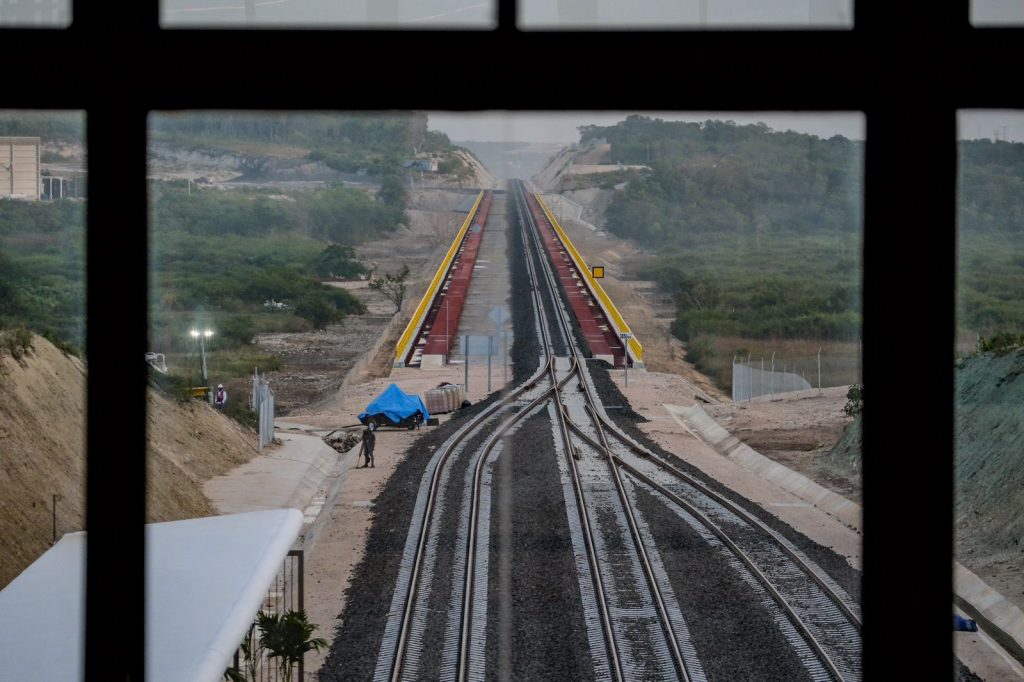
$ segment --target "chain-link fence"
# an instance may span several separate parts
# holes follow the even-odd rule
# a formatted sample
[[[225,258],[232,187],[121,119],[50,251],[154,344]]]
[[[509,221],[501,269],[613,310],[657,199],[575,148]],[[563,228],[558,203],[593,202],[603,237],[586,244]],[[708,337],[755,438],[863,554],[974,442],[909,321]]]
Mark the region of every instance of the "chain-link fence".
[[[256,371],[254,371],[250,401],[250,409],[258,413],[259,435],[259,448],[261,449],[272,442],[274,433],[274,395],[267,380]]]
[[[777,394],[813,388],[822,388],[848,385],[861,382],[860,354],[826,354],[820,352],[814,356],[782,357],[775,354],[755,358],[748,355],[744,358],[734,357],[732,364],[732,402],[749,401],[756,398],[773,396]]]

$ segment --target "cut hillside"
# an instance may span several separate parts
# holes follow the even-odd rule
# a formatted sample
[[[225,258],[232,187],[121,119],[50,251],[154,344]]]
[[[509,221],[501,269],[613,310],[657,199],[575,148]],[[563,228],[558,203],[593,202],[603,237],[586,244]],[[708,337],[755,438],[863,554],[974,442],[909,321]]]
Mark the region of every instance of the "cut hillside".
[[[32,349],[17,361],[6,353],[0,354],[0,589],[51,546],[53,535],[53,495],[57,495],[56,536],[84,529],[84,455],[86,370],[81,360],[64,354],[42,337],[33,337]],[[150,389],[148,400],[149,457],[147,517],[150,521],[176,520],[216,514],[201,490],[202,482],[251,459],[257,453],[255,435],[204,403],[172,401]]]
[[[1024,349],[1002,355],[984,354],[959,360],[956,375],[956,493],[955,524],[957,555],[959,560],[1014,603],[1024,606],[1024,455],[1021,447],[1024,437]]]

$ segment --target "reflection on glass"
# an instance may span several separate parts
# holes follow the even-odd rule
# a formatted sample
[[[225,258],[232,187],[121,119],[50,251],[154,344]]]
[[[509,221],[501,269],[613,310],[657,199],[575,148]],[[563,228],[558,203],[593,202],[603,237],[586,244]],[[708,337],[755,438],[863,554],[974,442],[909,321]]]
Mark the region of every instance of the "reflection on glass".
[[[205,27],[243,26],[256,27],[320,27],[343,26],[415,29],[445,27],[486,29],[496,25],[497,6],[495,0],[160,0],[161,24],[166,27]]]
[[[559,0],[554,3],[543,0],[521,0],[519,4],[519,24],[526,29],[561,28],[668,28],[675,27],[698,28],[851,28],[853,20],[853,1],[847,0],[691,0],[669,3],[658,0],[639,0],[628,2],[621,0]]]
[[[85,446],[84,279],[84,252],[86,177],[83,114],[71,112],[0,111],[0,414],[4,415],[0,429],[0,588],[3,588],[66,534],[84,530]]]
[[[1024,0],[971,0],[970,7],[970,21],[975,27],[998,26],[1019,26],[1024,25]]]
[[[70,0],[0,0],[0,27],[26,27],[49,28],[63,28],[69,26],[71,19],[71,5]]]
[[[1000,631],[1016,632],[1005,614],[1020,614],[1024,606],[1024,539],[1024,470],[1020,465],[1020,445],[1024,436],[1024,411],[1021,407],[1024,365],[1024,126],[1024,111],[963,111],[959,113],[958,259],[957,324],[955,375],[955,484],[956,593],[964,602],[961,617],[982,623],[989,637],[982,638],[968,631],[955,632],[955,646],[962,661],[984,679],[1010,679],[1015,676],[1006,666],[1010,658],[991,640],[1000,639]],[[977,598],[986,589],[986,598]]]

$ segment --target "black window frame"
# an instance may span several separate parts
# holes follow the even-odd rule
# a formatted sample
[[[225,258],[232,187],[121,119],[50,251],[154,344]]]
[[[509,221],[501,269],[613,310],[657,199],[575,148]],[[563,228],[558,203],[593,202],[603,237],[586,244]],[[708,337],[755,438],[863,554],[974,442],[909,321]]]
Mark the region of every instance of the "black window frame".
[[[159,29],[157,0],[74,0],[73,24],[67,29],[0,28],[7,54],[29,54],[67,67],[67,76],[56,82],[24,67],[6,75],[0,109],[81,109],[86,115],[90,195],[87,210],[87,517],[86,678],[90,680],[144,680],[144,613],[145,367],[128,361],[147,350],[147,254],[146,121],[150,111],[187,109],[352,110],[529,110],[860,111],[866,114],[863,319],[864,381],[870,388],[864,419],[864,669],[867,680],[946,679],[952,676],[953,374],[956,232],[956,112],[966,108],[1024,108],[1023,88],[1005,70],[1020,61],[1024,29],[970,27],[967,0],[933,2],[856,0],[853,30],[782,30],[518,31],[515,0],[500,0],[495,30],[289,30]],[[418,68],[416,55],[430,55],[430,70]],[[239,66],[239,55],[252,55],[252,67]],[[922,368],[907,381],[907,362]]]

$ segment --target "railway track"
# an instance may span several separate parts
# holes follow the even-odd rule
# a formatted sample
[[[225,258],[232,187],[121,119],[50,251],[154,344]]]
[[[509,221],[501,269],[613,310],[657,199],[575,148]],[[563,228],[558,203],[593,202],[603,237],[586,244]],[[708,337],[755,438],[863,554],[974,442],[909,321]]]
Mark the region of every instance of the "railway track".
[[[666,569],[646,520],[636,509],[637,491],[654,497],[707,543],[727,556],[740,581],[757,593],[812,680],[860,680],[860,616],[857,604],[793,545],[751,513],[622,433],[604,413],[543,247],[521,183],[516,183],[510,197],[516,203],[527,253],[534,323],[542,351],[537,372],[458,429],[433,455],[420,487],[373,679],[377,680],[447,679],[476,681],[487,677],[488,567],[490,559],[491,468],[504,451],[506,442],[528,418],[546,410],[550,414],[586,629],[595,679],[618,681],[636,679],[701,681],[707,678],[675,592],[686,585]],[[440,659],[427,664],[423,660],[440,641]]]

